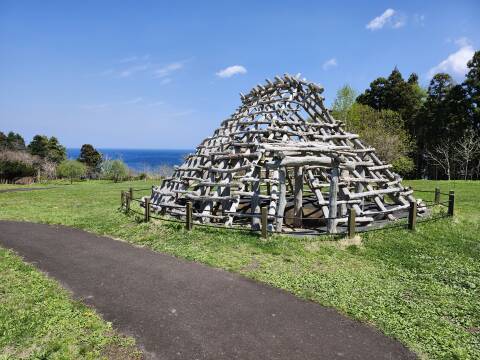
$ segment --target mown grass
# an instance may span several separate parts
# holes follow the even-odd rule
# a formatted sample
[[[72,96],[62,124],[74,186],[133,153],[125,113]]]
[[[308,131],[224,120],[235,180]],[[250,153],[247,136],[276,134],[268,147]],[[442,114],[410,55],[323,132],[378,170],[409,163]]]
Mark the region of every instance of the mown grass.
[[[78,301],[74,301],[70,298],[68,293],[55,282],[36,270],[33,266],[26,264],[17,256],[8,250],[0,248],[0,359],[139,359],[143,356],[135,347],[133,339],[121,336],[112,329],[110,324],[102,320],[95,312]]]
[[[123,239],[132,243],[238,273],[287,290],[299,296],[336,309],[352,317],[374,325],[388,335],[400,340],[423,358],[440,359],[480,359],[480,239],[480,182],[439,182],[415,181],[410,183],[416,189],[432,189],[439,185],[444,193],[453,188],[456,193],[456,218],[418,224],[416,233],[396,228],[363,234],[360,246],[327,238],[298,238],[275,236],[266,241],[247,233],[197,227],[187,233],[180,224],[161,222],[142,223],[139,215],[126,215],[117,210],[120,200],[119,191],[130,186],[147,188],[152,184],[143,182],[118,183],[88,182],[47,190],[0,194],[0,218],[70,225],[90,231]],[[419,197],[432,200],[434,195],[419,193]]]

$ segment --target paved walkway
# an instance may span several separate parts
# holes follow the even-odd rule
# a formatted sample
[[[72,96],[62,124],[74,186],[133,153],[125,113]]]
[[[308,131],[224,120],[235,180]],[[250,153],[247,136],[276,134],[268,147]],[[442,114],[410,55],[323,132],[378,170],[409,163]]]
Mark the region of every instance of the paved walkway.
[[[98,236],[72,228],[19,222],[0,221],[0,245],[14,250],[71,291],[75,297],[94,307],[121,332],[134,337],[150,359],[289,359],[411,359],[416,357],[399,343],[383,335],[375,329],[347,318],[333,310],[298,298],[288,293],[227,272],[130,245],[124,242]]]
[[[12,188],[4,189],[0,189],[0,193],[15,192],[27,191],[44,190],[55,188],[57,187],[45,187],[27,188],[23,188],[17,187],[19,188]]]

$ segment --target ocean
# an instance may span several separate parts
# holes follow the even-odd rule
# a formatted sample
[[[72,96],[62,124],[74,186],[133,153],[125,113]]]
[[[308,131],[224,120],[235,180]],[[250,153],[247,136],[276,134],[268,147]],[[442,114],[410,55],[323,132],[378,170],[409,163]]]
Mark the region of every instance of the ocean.
[[[129,168],[139,172],[152,170],[160,166],[165,165],[171,166],[176,165],[180,165],[183,163],[185,155],[194,152],[194,150],[166,149],[97,149],[106,159],[120,159],[124,161]],[[67,157],[70,159],[77,159],[80,152],[80,148],[67,148]]]

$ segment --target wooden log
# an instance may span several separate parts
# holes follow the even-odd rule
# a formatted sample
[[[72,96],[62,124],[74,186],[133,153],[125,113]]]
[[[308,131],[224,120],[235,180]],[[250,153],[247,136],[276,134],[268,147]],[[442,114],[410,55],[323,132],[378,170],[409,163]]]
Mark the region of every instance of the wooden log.
[[[302,228],[302,217],[303,195],[303,167],[295,167],[294,172],[295,183],[294,186],[294,226],[298,228]]]
[[[435,190],[434,204],[437,205],[440,203],[440,188],[436,187]]]
[[[410,204],[409,210],[408,225],[408,229],[413,231],[414,230],[415,230],[416,223],[417,209],[417,205],[416,201],[411,201]]]
[[[260,170],[256,168],[253,174],[253,177],[257,177],[257,181],[252,183],[252,189],[251,202],[250,200],[251,206],[251,213],[256,214],[260,213],[260,178],[259,180],[260,174]],[[261,221],[262,220],[257,217],[252,217],[251,223],[252,225],[252,229],[258,229],[260,226]]]
[[[185,227],[188,231],[192,230],[193,223],[192,218],[193,220],[192,213],[192,203],[191,201],[187,201],[186,204],[186,220]]]
[[[386,189],[380,189],[374,190],[358,193],[352,193],[350,196],[351,199],[356,199],[365,197],[370,196],[374,196],[382,194],[385,194],[399,192],[402,190],[399,188],[388,188]]]
[[[329,218],[327,221],[327,232],[330,234],[335,234],[337,231],[336,227],[337,207],[338,182],[339,176],[339,169],[338,164],[334,164],[334,165],[331,171],[331,177],[329,195]]]
[[[286,183],[287,179],[286,171],[285,167],[280,167],[278,171],[279,173],[279,197],[277,213],[276,225],[276,229],[277,233],[282,231],[283,221],[284,212],[286,204]]]
[[[145,206],[144,213],[144,220],[145,222],[149,222],[150,220],[150,197],[144,197],[144,202]]]
[[[355,237],[356,227],[356,213],[354,209],[353,208],[349,208],[348,211],[348,226],[347,230],[348,238],[352,238]]]
[[[132,200],[130,193],[130,192],[125,194],[125,210],[128,214],[130,212],[131,204],[131,198]]]
[[[266,239],[268,235],[267,229],[268,223],[268,211],[267,207],[262,207],[261,210],[261,234],[262,238]]]
[[[449,216],[453,216],[454,215],[454,211],[455,197],[454,191],[450,191],[449,194],[448,210],[448,214]]]

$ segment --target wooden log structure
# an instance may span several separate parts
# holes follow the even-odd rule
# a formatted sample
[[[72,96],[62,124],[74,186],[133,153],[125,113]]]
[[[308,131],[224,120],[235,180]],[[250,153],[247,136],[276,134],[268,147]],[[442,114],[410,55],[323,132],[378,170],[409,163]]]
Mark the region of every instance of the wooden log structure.
[[[335,120],[323,103],[322,87],[299,77],[285,74],[256,87],[241,97],[242,103],[230,117],[221,122],[221,126],[199,144],[194,152],[188,155],[181,166],[176,167],[172,176],[165,179],[160,186],[153,187],[150,199],[150,210],[192,222],[211,222],[216,224],[250,226],[254,229],[282,232],[307,227],[315,229],[327,225],[328,232],[346,231],[345,226],[366,225],[387,219],[393,220],[404,215],[414,199],[412,190],[401,185],[401,177],[391,171],[391,165],[381,161],[375,153],[375,149],[362,142],[358,135],[347,132],[342,122]],[[418,204],[416,211],[425,211],[425,204]],[[294,216],[293,224],[286,223],[286,218]]]

